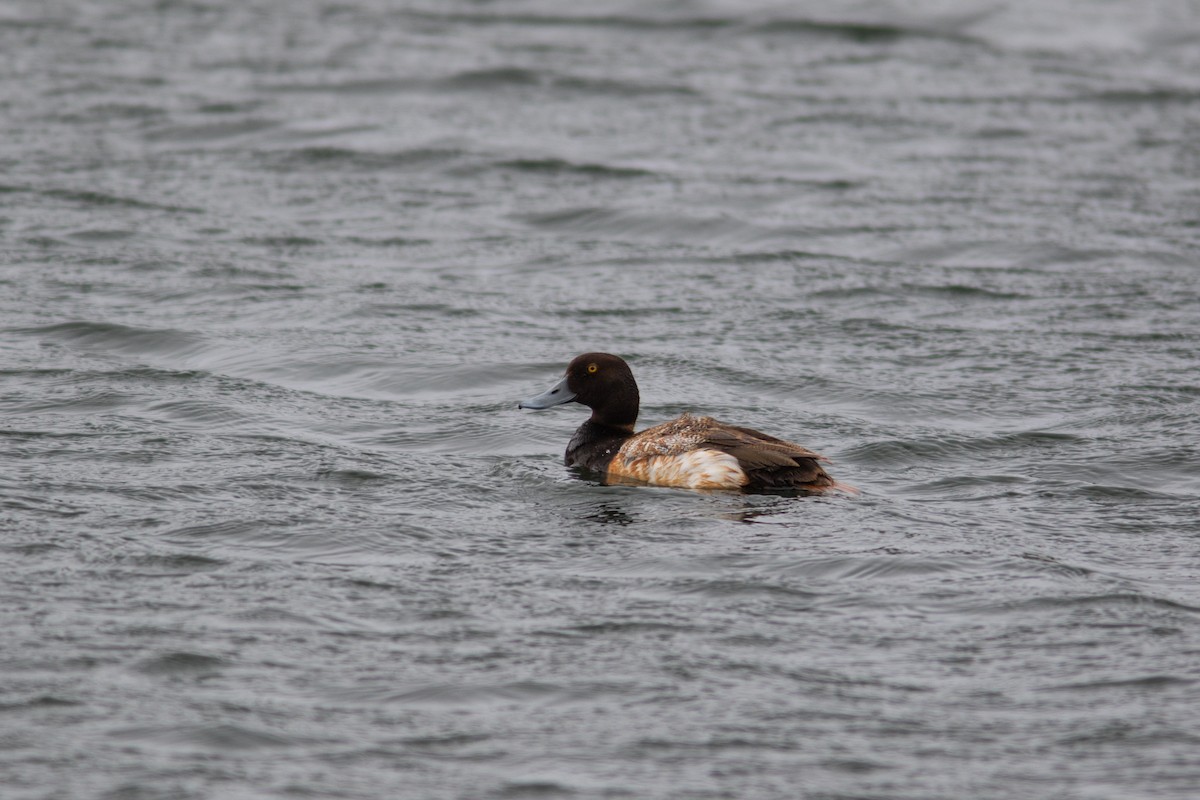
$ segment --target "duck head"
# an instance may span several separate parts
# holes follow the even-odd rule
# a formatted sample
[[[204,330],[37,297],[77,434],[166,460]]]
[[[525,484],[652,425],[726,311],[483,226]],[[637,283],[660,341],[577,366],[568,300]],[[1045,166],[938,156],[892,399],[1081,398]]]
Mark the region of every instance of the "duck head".
[[[519,403],[518,408],[540,410],[571,402],[583,404],[592,410],[591,421],[599,424],[632,430],[638,414],[640,398],[636,382],[627,363],[618,356],[606,353],[593,352],[577,356],[568,366],[564,377],[546,392]]]

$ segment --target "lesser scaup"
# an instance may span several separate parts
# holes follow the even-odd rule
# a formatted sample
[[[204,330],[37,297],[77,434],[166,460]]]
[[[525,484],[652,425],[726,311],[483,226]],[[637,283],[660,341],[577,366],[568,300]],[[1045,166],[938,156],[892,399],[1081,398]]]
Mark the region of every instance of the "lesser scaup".
[[[592,409],[591,417],[580,427],[567,447],[565,463],[602,474],[611,482],[633,481],[652,485],[702,489],[790,489],[819,492],[838,489],[853,492],[853,488],[834,481],[817,462],[829,460],[801,446],[746,428],[688,414],[637,433],[633,432],[639,409],[639,391],[631,370],[622,358],[608,353],[585,353],[572,360],[563,379],[545,393],[520,403],[517,407],[539,410],[575,401]]]

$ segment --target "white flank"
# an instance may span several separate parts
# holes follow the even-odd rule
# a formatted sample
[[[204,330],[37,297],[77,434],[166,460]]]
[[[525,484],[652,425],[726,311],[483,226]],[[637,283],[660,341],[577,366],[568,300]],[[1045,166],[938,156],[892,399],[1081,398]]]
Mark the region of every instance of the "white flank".
[[[647,482],[652,484],[700,489],[736,489],[746,484],[749,479],[734,456],[714,449],[700,449],[677,455],[650,457],[647,464]]]

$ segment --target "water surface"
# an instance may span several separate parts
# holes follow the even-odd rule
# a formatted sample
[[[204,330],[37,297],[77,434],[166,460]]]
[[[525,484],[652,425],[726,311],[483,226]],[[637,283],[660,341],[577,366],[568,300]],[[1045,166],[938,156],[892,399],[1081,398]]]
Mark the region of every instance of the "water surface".
[[[0,763],[6,798],[939,798],[1191,798],[1200,782],[1200,371],[1200,24],[1190,3],[631,3],[137,2],[11,3],[0,16],[0,540],[6,566],[0,586]],[[833,458],[832,474],[863,489],[859,498],[797,498],[603,486],[560,463],[583,409],[519,412],[515,403],[550,386],[573,354],[597,348],[627,356],[641,383],[644,425],[694,410],[796,440]]]

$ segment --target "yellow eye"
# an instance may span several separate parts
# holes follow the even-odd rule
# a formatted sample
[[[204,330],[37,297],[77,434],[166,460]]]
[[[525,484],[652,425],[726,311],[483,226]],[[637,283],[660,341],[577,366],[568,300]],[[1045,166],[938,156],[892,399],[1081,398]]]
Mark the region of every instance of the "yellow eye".
[[[598,370],[598,366],[594,363],[589,363],[586,369],[589,374],[595,374]]]

